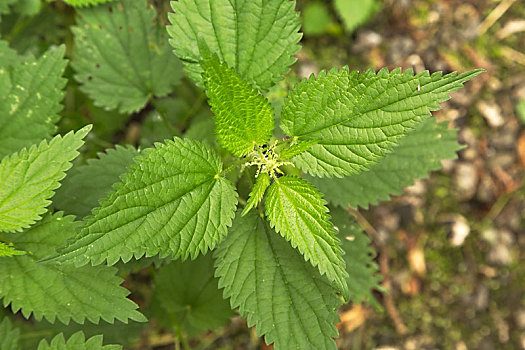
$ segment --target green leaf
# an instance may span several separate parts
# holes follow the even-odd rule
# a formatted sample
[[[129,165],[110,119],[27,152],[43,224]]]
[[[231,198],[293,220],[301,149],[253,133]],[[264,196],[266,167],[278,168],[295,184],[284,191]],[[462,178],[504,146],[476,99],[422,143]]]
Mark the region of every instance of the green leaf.
[[[266,190],[270,184],[271,180],[268,173],[260,173],[253,188],[251,192],[246,206],[242,212],[242,216],[246,215],[252,208],[257,206],[261,201],[264,195]]]
[[[12,328],[11,323],[7,317],[0,322],[0,350],[18,350],[19,346],[20,330],[16,328]]]
[[[215,56],[203,60],[201,64],[204,71],[206,92],[209,99],[209,103],[215,116],[216,132],[219,141],[226,149],[239,156],[244,156],[253,151],[255,146],[267,143],[271,137],[274,127],[274,121],[273,110],[268,100],[246,82],[234,71],[230,69]]]
[[[48,50],[40,59],[36,60],[32,57],[22,60],[13,60],[13,53],[0,53],[0,158],[36,143],[45,138],[49,138],[56,130],[55,124],[59,119],[58,113],[62,108],[60,103],[63,98],[63,88],[67,82],[62,76],[67,63],[63,58],[65,51],[65,45],[57,48]],[[6,65],[5,59],[12,59]]]
[[[306,36],[314,36],[321,35],[326,33],[335,26],[334,19],[330,13],[325,3],[316,1],[312,2],[307,2],[302,12],[303,20],[303,30]]]
[[[0,243],[0,258],[3,257],[8,257],[18,255],[22,255],[26,254],[26,252],[15,249],[12,245],[13,244],[8,244],[1,242]]]
[[[101,318],[111,323],[116,319],[126,322],[130,320],[145,321],[144,316],[137,311],[137,305],[127,298],[129,292],[120,286],[122,279],[116,276],[116,268],[104,266],[75,268],[71,265],[60,266],[37,262],[51,254],[78,230],[79,223],[73,221],[73,216],[63,217],[60,212],[53,215],[48,215],[41,221],[25,232],[9,236],[15,245],[28,252],[28,255],[0,259],[0,297],[5,308],[10,304],[13,313],[20,311],[27,319],[32,313],[38,322],[44,317],[54,324],[56,318],[67,325],[71,319],[78,323],[84,323],[85,319],[97,324]]]
[[[173,318],[185,332],[191,335],[198,335],[207,330],[212,330],[225,324],[235,314],[231,309],[228,301],[223,298],[222,293],[218,287],[218,279],[214,278],[214,271],[213,260],[210,254],[199,257],[193,261],[180,262],[176,261],[161,267],[155,277],[155,287],[153,297],[159,304],[158,314],[170,317],[166,325],[169,329],[173,327]]]
[[[10,12],[10,6],[17,3],[16,2],[19,0],[4,0],[0,1],[0,16],[5,14],[9,14]]]
[[[301,141],[293,140],[290,146],[278,152],[279,156],[280,159],[284,159],[287,160],[292,158],[306,151],[311,147],[316,144],[317,144],[317,140]]]
[[[169,93],[181,77],[181,65],[169,49],[164,27],[155,22],[155,9],[147,4],[145,0],[122,0],[115,4],[109,4],[78,10],[77,26],[72,28],[75,38],[75,56],[72,64],[77,73],[75,77],[82,85],[80,89],[94,100],[95,105],[109,109],[118,109],[122,113],[134,112],[142,109],[151,96],[161,97]]]
[[[18,0],[15,6],[14,7],[15,12],[22,16],[34,16],[38,14],[42,9],[42,1],[40,0]]]
[[[193,260],[199,253],[205,254],[209,249],[213,249],[226,234],[233,218],[237,202],[237,194],[231,182],[221,176],[222,164],[218,155],[207,145],[192,140],[176,138],[163,144],[156,144],[156,148],[145,150],[129,168],[129,172],[121,176],[122,180],[86,221],[85,225],[75,242],[64,250],[63,255],[56,261],[72,261],[78,266],[91,262],[95,266],[107,260],[108,265],[113,265],[120,259],[126,263],[133,257],[138,259],[145,255],[149,257],[158,254],[162,257],[170,256],[185,259],[191,255]]]
[[[336,209],[331,211],[332,217],[339,236],[342,242],[342,247],[345,253],[344,257],[348,274],[347,283],[349,290],[350,299],[354,304],[363,302],[364,301],[371,304],[377,304],[372,294],[372,290],[383,290],[380,284],[382,277],[378,273],[378,266],[374,260],[376,253],[374,249],[370,246],[371,240],[361,229],[356,223],[349,220],[349,214],[341,209]]]
[[[46,207],[51,203],[49,200],[60,185],[59,181],[65,177],[65,171],[71,167],[71,162],[78,154],[77,149],[84,144],[83,139],[90,130],[92,126],[87,126],[75,133],[71,132],[63,136],[56,136],[49,142],[43,141],[38,145],[33,145],[30,149],[25,148],[9,157],[4,157],[0,163],[0,232],[18,231],[29,226],[41,218],[41,214],[46,212]]]
[[[399,145],[380,162],[371,166],[369,170],[340,179],[322,179],[310,177],[310,180],[323,192],[330,203],[346,208],[350,205],[355,208],[360,207],[367,209],[371,205],[376,205],[381,200],[389,200],[391,195],[401,194],[404,187],[412,185],[415,179],[428,177],[428,172],[442,168],[440,160],[457,158],[456,152],[462,148],[457,142],[457,131],[453,129],[447,129],[447,123],[436,123],[435,118],[429,118],[420,124],[405,137],[400,140]]]
[[[375,13],[380,9],[380,4],[375,0],[363,0],[359,1],[339,0],[335,0],[334,6],[344,23],[346,30],[352,31],[359,26],[364,23]]]
[[[86,165],[75,167],[69,172],[62,185],[58,190],[53,200],[53,205],[57,208],[64,211],[69,214],[73,214],[78,217],[86,217],[91,211],[112,189],[112,185],[119,181],[120,175],[126,172],[128,166],[132,164],[134,159],[139,153],[136,149],[131,146],[125,147],[117,145],[115,149],[109,149],[104,153],[98,153],[98,159],[89,159]]]
[[[83,350],[119,350],[123,347],[119,345],[103,345],[103,336],[101,335],[94,336],[86,340],[83,332],[79,331],[71,336],[66,342],[62,333],[54,337],[49,344],[46,340],[42,340],[39,344],[37,350]]]
[[[290,176],[279,177],[269,188],[266,199],[266,214],[271,224],[293,247],[298,249],[307,261],[309,260],[313,266],[318,268],[321,274],[325,274],[329,280],[334,282],[339,291],[346,296],[348,292],[346,281],[347,276],[339,240],[335,234],[325,202],[317,189],[307,182],[299,178]]]
[[[263,91],[268,89],[288,71],[290,66],[296,59],[292,56],[301,48],[297,44],[301,37],[298,31],[300,27],[298,16],[294,9],[296,1],[282,0],[256,0],[248,1],[212,0],[183,0],[171,2],[174,13],[169,13],[169,19],[172,25],[167,28],[175,54],[184,62],[189,75],[193,80],[202,85],[202,70],[200,63],[203,57],[198,44],[199,40],[204,40],[212,52],[218,55],[220,60],[234,69],[245,80],[252,84],[258,89]]]
[[[284,349],[337,349],[333,338],[338,336],[334,324],[339,319],[336,311],[341,302],[336,292],[327,279],[309,264],[305,264],[302,256],[272,230],[264,220],[253,213],[249,213],[245,216],[237,215],[229,235],[219,246],[215,254],[216,260],[216,274],[219,278],[219,287],[224,289],[224,296],[230,298],[232,308],[239,308],[241,315],[247,318],[248,326],[256,325],[257,335],[264,336],[267,344],[275,343],[275,350]]]
[[[17,54],[17,52],[9,47],[9,43],[5,41],[1,40],[0,41],[0,67],[5,69],[8,66],[16,64],[20,59]],[[2,85],[0,85],[2,89],[5,87]],[[1,73],[2,75],[6,73]],[[1,91],[5,93],[3,90]]]
[[[83,7],[93,5],[97,5],[106,3],[111,2],[116,0],[62,0],[66,3],[74,7]]]
[[[301,170],[318,177],[340,177],[363,171],[393,149],[400,137],[404,136],[422,120],[440,108],[438,103],[449,99],[449,93],[462,87],[463,83],[484,71],[476,70],[458,75],[451,73],[444,76],[439,72],[429,75],[428,71],[415,75],[410,69],[403,72],[398,68],[390,72],[386,69],[381,69],[376,75],[371,69],[361,74],[356,71],[350,72],[346,67],[340,70],[322,71],[317,78],[312,77],[299,83],[291,93],[283,109],[281,117],[281,128],[287,134],[303,140],[318,140],[317,144],[295,158],[294,162]]]

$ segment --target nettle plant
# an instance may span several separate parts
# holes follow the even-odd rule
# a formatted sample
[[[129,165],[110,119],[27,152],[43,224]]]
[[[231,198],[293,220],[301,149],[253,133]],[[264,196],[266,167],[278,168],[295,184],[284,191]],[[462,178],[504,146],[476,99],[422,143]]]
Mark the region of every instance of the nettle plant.
[[[125,0],[76,9],[71,65],[80,88],[97,106],[127,115],[149,109],[159,113],[171,138],[145,149],[119,146],[70,169],[92,126],[54,137],[64,92],[65,47],[52,48],[38,59],[20,55],[0,41],[0,296],[5,307],[37,321],[83,322],[147,321],[120,284],[133,268],[150,267],[154,287],[144,312],[175,332],[188,348],[184,335],[192,336],[224,324],[237,310],[266,342],[278,349],[336,349],[338,307],[347,302],[373,301],[372,291],[381,287],[373,252],[368,238],[343,208],[365,208],[400,192],[403,187],[439,168],[441,159],[454,158],[458,149],[455,132],[430,116],[449,95],[482,71],[476,70],[462,74],[418,73],[402,69],[358,72],[345,68],[323,71],[291,87],[284,102],[269,101],[269,91],[284,91],[273,86],[287,73],[299,49],[300,25],[294,2],[287,0],[182,0],[173,2],[168,27],[163,26],[154,8],[144,0]],[[214,117],[200,120],[179,138],[168,116],[175,112],[161,103],[163,96],[176,95],[182,74],[181,61],[189,78],[205,92]],[[61,333],[50,342],[42,339],[39,348],[103,348],[101,335],[85,340],[84,333],[76,333],[67,342]],[[0,344],[8,349],[17,348],[20,334],[16,318],[6,316],[0,327]],[[96,1],[68,1],[74,5],[87,5]],[[206,131],[212,122],[215,137]]]

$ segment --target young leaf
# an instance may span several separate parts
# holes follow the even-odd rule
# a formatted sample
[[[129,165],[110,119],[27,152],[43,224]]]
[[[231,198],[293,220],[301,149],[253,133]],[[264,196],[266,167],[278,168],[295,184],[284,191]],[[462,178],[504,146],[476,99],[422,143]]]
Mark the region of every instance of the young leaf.
[[[198,45],[199,40],[204,40],[213,53],[219,54],[219,59],[233,69],[245,80],[252,84],[258,89],[263,91],[268,89],[288,71],[290,65],[296,60],[293,56],[299,49],[298,42],[302,36],[298,31],[300,27],[298,16],[294,9],[296,1],[282,0],[257,0],[247,1],[211,0],[183,0],[171,2],[174,13],[169,13],[169,19],[172,25],[167,28],[175,54],[184,62],[190,77],[202,86],[202,70],[200,63],[203,57]]]
[[[20,330],[17,328],[12,328],[11,323],[7,317],[0,322],[0,350],[18,350],[19,346]]]
[[[376,253],[370,245],[370,239],[360,228],[357,224],[349,220],[349,214],[340,209],[331,210],[332,217],[339,236],[342,242],[342,247],[345,253],[344,257],[348,274],[347,283],[349,290],[350,300],[355,304],[365,301],[374,305],[376,302],[372,294],[372,290],[383,290],[380,285],[381,277],[378,273],[378,265],[373,261]]]
[[[83,145],[83,139],[90,130],[92,126],[87,126],[75,133],[71,132],[63,136],[56,136],[49,142],[43,141],[38,145],[33,145],[30,149],[25,148],[9,157],[4,157],[0,163],[0,232],[18,231],[29,226],[41,218],[41,214],[46,213],[46,207],[51,203],[48,199],[53,196],[54,190],[60,186],[59,182],[65,175],[65,171],[71,167],[71,162],[78,154],[77,149]]]
[[[164,28],[155,22],[155,9],[146,4],[146,0],[122,0],[115,4],[109,3],[104,5],[78,10],[77,26],[72,28],[75,38],[75,56],[72,64],[77,73],[75,77],[81,84],[81,90],[94,100],[95,105],[109,109],[118,109],[122,113],[134,112],[142,109],[152,95],[160,97],[166,95],[179,80],[181,75],[181,64],[170,51]]]
[[[90,213],[91,209],[97,206],[99,202],[111,190],[114,183],[118,182],[120,175],[126,172],[127,167],[133,163],[133,159],[140,153],[132,146],[124,147],[117,145],[115,149],[109,149],[104,153],[98,153],[99,159],[89,159],[86,165],[73,168],[63,182],[61,187],[57,191],[53,199],[53,205],[57,208],[81,218],[86,216]]]
[[[262,145],[269,141],[274,128],[274,121],[273,110],[268,100],[248,84],[235,72],[220,62],[217,56],[213,56],[204,60],[201,64],[204,71],[204,81],[209,102],[215,117],[216,131],[219,142],[228,150],[239,156],[244,156],[251,152],[256,145]]]
[[[46,340],[42,340],[39,344],[37,350],[66,350],[70,349],[79,350],[119,350],[123,347],[119,345],[103,345],[103,336],[101,335],[94,336],[90,338],[86,341],[84,333],[80,331],[71,336],[66,342],[63,334],[61,333],[54,337],[49,344]]]
[[[284,160],[290,159],[306,151],[312,146],[316,144],[318,142],[315,140],[309,140],[307,141],[293,141],[293,143],[287,148],[286,148],[281,151],[279,151],[279,158],[282,159],[286,159]]]
[[[253,213],[249,213],[245,216],[237,215],[228,236],[219,246],[215,254],[216,260],[216,274],[219,278],[219,287],[224,289],[224,297],[231,297],[231,308],[239,308],[241,315],[247,318],[248,326],[256,325],[257,335],[264,336],[267,344],[275,343],[275,350],[284,349],[337,349],[333,338],[338,336],[334,323],[338,322],[337,307],[341,304],[341,300],[327,279],[309,264],[305,264],[302,256],[272,230],[264,220]]]
[[[13,55],[8,53],[0,54],[0,57],[12,60],[10,61],[0,60],[0,158],[36,143],[51,136],[56,130],[55,123],[59,120],[58,112],[63,108],[60,104],[63,97],[62,89],[67,81],[61,77],[67,64],[63,58],[65,51],[65,45],[49,50],[36,61],[32,56],[24,60],[13,60]]]
[[[183,331],[192,335],[198,335],[207,330],[212,330],[225,324],[235,314],[231,309],[227,300],[223,299],[222,293],[218,287],[218,279],[214,278],[213,260],[210,254],[198,257],[196,260],[183,262],[175,261],[160,268],[155,277],[155,286],[153,298],[159,302],[157,315],[161,317],[169,316],[168,326],[173,328],[173,319],[177,320]]]
[[[70,265],[64,266],[40,263],[36,261],[45,258],[51,254],[77,231],[79,224],[73,221],[73,216],[63,217],[61,213],[48,216],[25,232],[14,235],[10,234],[10,238],[16,246],[27,251],[29,255],[6,258],[0,258],[0,293],[4,306],[11,304],[11,308],[14,313],[20,311],[27,319],[33,313],[36,320],[40,320],[44,317],[54,324],[56,318],[67,325],[71,319],[78,323],[83,323],[86,318],[96,324],[101,318],[111,323],[116,319],[126,322],[130,319],[144,322],[144,316],[137,311],[137,305],[125,297],[130,293],[120,286],[121,279],[115,275],[117,269],[105,266],[76,268]]]
[[[284,176],[275,181],[268,190],[266,200],[266,214],[272,226],[288,241],[303,254],[305,260],[310,261],[313,266],[318,268],[321,274],[325,274],[329,280],[334,282],[339,291],[347,297],[348,289],[346,283],[346,271],[339,240],[336,236],[325,203],[317,189],[307,182],[299,178],[290,176]]]
[[[63,251],[64,255],[57,258],[57,261],[70,261],[80,266],[90,262],[94,265],[100,264],[107,260],[108,265],[113,265],[120,259],[126,263],[133,257],[138,259],[144,255],[148,257],[159,254],[162,258],[170,255],[174,258],[186,259],[190,254],[193,260],[199,253],[204,253],[213,248],[225,236],[233,218],[237,202],[237,194],[231,182],[221,176],[222,164],[218,155],[207,145],[192,140],[176,138],[163,144],[156,144],[156,148],[144,151],[129,168],[129,172],[121,176],[122,180],[86,221],[85,225],[74,243]]]
[[[22,255],[26,254],[24,251],[18,250],[14,248],[11,244],[7,244],[2,242],[0,242],[0,258],[3,257],[8,257],[18,255]]]
[[[381,69],[376,75],[371,69],[360,75],[357,71],[349,72],[347,67],[339,71],[335,70],[321,72],[317,77],[302,81],[290,94],[281,114],[281,128],[286,134],[297,137],[301,140],[318,140],[318,143],[294,159],[295,164],[302,170],[312,175],[322,177],[340,177],[362,171],[392,150],[399,138],[406,135],[421,120],[440,108],[438,103],[449,99],[449,93],[462,87],[462,84],[483,71],[476,70],[461,74],[451,73],[444,76],[439,72],[431,75],[426,71],[416,75],[410,70],[403,72],[398,68],[390,72],[386,69]]]
[[[261,173],[257,178],[256,182],[251,192],[246,206],[242,212],[242,216],[246,215],[251,209],[259,204],[263,197],[266,190],[270,184],[271,179],[268,173]]]
[[[114,1],[116,0],[62,0],[66,3],[74,7],[83,7],[87,6],[94,5],[102,4]]]
[[[421,123],[405,137],[400,140],[399,145],[380,162],[371,166],[369,170],[340,179],[322,179],[310,177],[310,179],[325,195],[329,202],[344,208],[350,205],[355,208],[359,206],[366,209],[371,205],[375,205],[381,200],[389,200],[390,196],[402,193],[403,188],[412,184],[415,179],[427,177],[429,171],[437,170],[441,168],[440,160],[457,158],[456,152],[462,148],[457,142],[457,130],[447,129],[447,123],[436,123],[435,118],[429,118]]]

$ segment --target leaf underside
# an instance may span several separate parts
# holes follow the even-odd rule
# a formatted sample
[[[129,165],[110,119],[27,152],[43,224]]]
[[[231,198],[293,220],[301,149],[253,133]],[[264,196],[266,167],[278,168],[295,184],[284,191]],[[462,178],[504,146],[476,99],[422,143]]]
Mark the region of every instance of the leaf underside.
[[[224,297],[230,298],[232,308],[239,308],[241,315],[247,318],[248,326],[256,325],[257,335],[264,336],[267,344],[274,343],[275,349],[337,349],[334,340],[338,333],[334,325],[339,319],[336,311],[341,302],[336,292],[327,279],[309,264],[305,264],[303,257],[275,232],[269,226],[266,221],[252,212],[245,216],[237,215],[228,236],[219,246],[215,254],[216,260],[216,274],[219,278],[219,287],[224,289]]]
[[[122,0],[117,3],[110,3],[94,7],[78,10],[77,25],[71,29],[75,36],[75,55],[72,65],[77,73],[75,77],[81,85],[80,89],[94,100],[95,105],[109,109],[117,109],[122,113],[134,112],[142,109],[151,96],[161,97],[169,93],[181,77],[181,64],[170,50],[164,28],[154,21],[156,15],[155,9],[146,4],[146,0]]]
[[[20,311],[24,317],[29,318],[32,313],[38,322],[44,317],[53,324],[57,318],[64,324],[68,324],[71,320],[83,324],[86,319],[97,324],[100,319],[113,323],[115,319],[128,323],[128,319],[145,322],[144,316],[137,311],[137,305],[127,298],[129,292],[120,286],[122,280],[115,275],[117,271],[114,267],[100,266],[86,266],[79,268],[69,265],[44,264],[37,261],[50,255],[77,231],[79,224],[73,221],[73,216],[63,217],[61,213],[48,215],[37,224],[22,233],[7,235],[16,246],[27,251],[28,255],[0,259],[0,296],[3,300],[4,307],[10,305],[13,313]]]
[[[451,73],[444,76],[439,72],[429,75],[428,71],[414,75],[411,70],[396,69],[390,72],[386,69],[382,69],[376,74],[371,69],[361,74],[356,71],[350,72],[346,67],[340,70],[323,71],[317,76],[303,81],[295,87],[288,97],[281,115],[281,128],[287,135],[296,137],[300,140],[315,140],[319,141],[305,152],[294,158],[294,163],[303,171],[317,177],[341,177],[363,171],[393,149],[399,139],[410,131],[423,119],[440,108],[439,103],[451,98],[449,93],[463,87],[461,85],[484,70],[476,70],[461,74]]]
[[[339,240],[335,234],[325,202],[316,188],[304,180],[296,177],[288,176],[282,176],[268,188],[266,200],[266,214],[271,224],[292,246],[300,251],[305,260],[309,260],[313,266],[318,268],[321,274],[326,274],[329,280],[334,282],[340,292],[346,296],[348,291],[346,284],[346,271]]]
[[[67,63],[64,59],[65,46],[50,49],[37,60],[32,57],[24,59],[16,57],[13,51],[2,44],[0,50],[7,50],[0,55],[0,159],[7,155],[51,137],[56,130],[55,124],[59,118],[58,113],[62,108],[60,103],[64,96],[63,89],[67,81],[62,76]]]
[[[90,214],[92,208],[96,207],[101,200],[111,191],[113,184],[119,181],[119,176],[126,172],[128,166],[132,164],[134,159],[139,153],[136,149],[130,146],[126,147],[116,145],[116,149],[109,149],[104,153],[99,153],[97,159],[88,159],[87,164],[72,168],[67,177],[62,181],[62,185],[57,191],[53,199],[53,203],[54,207],[81,218]]]
[[[103,335],[98,335],[94,336],[86,340],[83,332],[80,331],[72,335],[66,342],[63,334],[61,333],[56,336],[52,339],[49,344],[46,340],[42,340],[39,344],[37,350],[84,350],[119,350],[123,347],[119,345],[103,345]]]
[[[254,146],[268,143],[274,128],[274,121],[273,110],[268,100],[246,82],[234,71],[230,69],[214,55],[202,61],[202,66],[204,70],[206,93],[209,99],[209,103],[215,116],[216,133],[219,141],[226,149],[238,156],[244,156],[253,151]]]
[[[199,253],[204,253],[213,248],[225,236],[233,218],[237,202],[237,194],[231,182],[221,176],[222,164],[219,157],[208,145],[192,140],[176,138],[163,144],[156,144],[156,149],[146,149],[135,161],[112,192],[101,203],[85,221],[85,225],[73,244],[63,250],[63,255],[55,260],[63,262],[68,261],[80,266],[90,262],[94,265],[102,264],[106,259],[110,266],[121,260],[126,263],[133,257],[138,259],[145,255],[186,259],[190,254],[193,260]]]
[[[299,50],[298,42],[302,36],[298,32],[300,25],[297,13],[295,11],[295,1],[283,0],[242,0],[238,1],[222,0],[183,0],[170,2],[174,11],[168,15],[171,25],[166,28],[171,38],[170,43],[174,48],[175,53],[184,63],[189,76],[202,87],[202,69],[199,63],[203,57],[198,44],[200,40],[204,41],[212,52],[218,55],[220,60],[236,71],[242,78],[262,91],[267,90],[289,70],[289,66],[295,62],[294,54]]]
[[[371,205],[376,205],[381,200],[389,200],[392,195],[401,194],[404,187],[412,185],[415,179],[428,177],[428,172],[441,169],[441,160],[448,159],[453,159],[457,157],[456,152],[462,148],[457,141],[457,130],[447,129],[447,123],[437,123],[434,118],[429,118],[421,123],[412,131],[399,141],[399,145],[395,147],[392,153],[387,154],[383,160],[371,166],[369,170],[339,179],[324,179],[308,177],[325,195],[325,198],[331,203],[345,208],[350,205],[355,208],[360,207],[367,209]]]
[[[78,154],[77,149],[84,144],[83,139],[92,127],[88,126],[75,133],[71,132],[63,136],[56,136],[49,142],[43,141],[38,145],[34,145],[28,149],[24,148],[19,152],[4,158],[0,164],[0,232],[18,231],[29,226],[41,218],[42,214],[46,212],[46,207],[51,203],[49,199],[53,196],[54,190],[60,186],[59,181],[65,177],[65,171],[71,167],[71,162]]]

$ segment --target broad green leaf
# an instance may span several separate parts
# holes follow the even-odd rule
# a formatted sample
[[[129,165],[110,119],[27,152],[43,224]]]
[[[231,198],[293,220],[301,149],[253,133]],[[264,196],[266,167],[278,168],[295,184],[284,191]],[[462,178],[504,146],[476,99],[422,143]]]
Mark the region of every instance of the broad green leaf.
[[[14,60],[12,53],[0,53],[0,158],[36,143],[45,138],[49,138],[56,130],[55,124],[59,119],[58,113],[62,108],[60,103],[63,97],[63,88],[66,82],[62,75],[66,66],[66,62],[63,58],[65,51],[65,46],[48,50],[42,57],[36,60],[32,57],[25,59]],[[5,62],[6,58],[12,62]],[[0,45],[1,50],[4,45]]]
[[[107,344],[119,344],[131,349],[140,338],[143,331],[147,328],[149,323],[130,321],[126,324],[117,320],[112,323],[109,323],[102,320],[97,324],[86,322],[84,324],[70,323],[67,326],[59,322],[52,324],[44,319],[38,322],[27,322],[22,318],[18,318],[14,324],[20,331],[20,336],[19,349],[37,349],[39,343],[43,340],[50,342],[57,334],[63,333],[66,340],[77,332],[82,331],[87,338],[100,334],[104,334],[104,342]]]
[[[120,286],[122,279],[116,276],[116,268],[104,266],[86,266],[79,268],[69,265],[60,266],[37,262],[50,255],[78,230],[79,223],[74,221],[72,216],[62,217],[61,212],[53,215],[48,215],[38,223],[22,233],[8,235],[15,246],[27,251],[27,255],[0,259],[0,297],[5,308],[10,304],[14,313],[20,311],[27,319],[32,313],[38,322],[44,317],[53,324],[57,318],[64,324],[68,324],[71,319],[78,323],[84,323],[85,319],[97,324],[101,318],[111,323],[116,319],[126,322],[129,320],[144,321],[144,316],[137,311],[137,305],[127,298],[129,292]]]
[[[161,267],[155,277],[155,286],[153,298],[157,300],[159,305],[156,315],[170,319],[166,322],[166,327],[173,328],[173,318],[181,326],[182,330],[191,335],[198,335],[207,330],[213,330],[223,325],[235,314],[231,309],[228,301],[223,298],[222,293],[218,286],[218,279],[214,278],[214,268],[211,254],[199,257],[193,261],[180,262],[176,261]]]
[[[75,38],[75,55],[72,64],[77,73],[75,77],[81,84],[81,90],[94,100],[95,105],[109,109],[118,109],[122,113],[134,112],[143,108],[151,96],[159,97],[168,94],[181,77],[181,64],[170,51],[164,28],[155,21],[155,9],[147,4],[145,0],[122,0],[118,2],[78,10],[77,26],[72,28]]]
[[[298,84],[291,93],[283,109],[281,117],[281,127],[284,132],[301,140],[315,140],[319,142],[305,152],[294,158],[294,162],[301,170],[318,177],[340,177],[363,171],[393,149],[400,137],[404,136],[422,120],[440,108],[438,103],[449,99],[449,93],[462,87],[463,83],[484,71],[476,70],[461,74],[451,73],[444,76],[439,72],[431,75],[426,71],[416,75],[410,70],[402,72],[399,68],[390,72],[386,69],[380,70],[377,74],[370,70],[360,74],[356,71],[350,72],[346,67],[340,70],[322,71],[317,78],[313,77]]]
[[[357,27],[364,23],[375,13],[380,9],[380,4],[375,0],[335,0],[334,6],[342,20],[345,26],[346,30],[353,31]]]
[[[106,3],[111,2],[116,0],[62,0],[66,3],[74,7],[83,7],[93,5],[97,5]]]
[[[118,350],[123,348],[119,345],[103,345],[103,336],[101,335],[94,336],[86,340],[83,332],[80,331],[72,335],[67,341],[66,341],[62,333],[54,337],[49,344],[46,340],[42,340],[38,346],[38,350]]]
[[[336,209],[331,212],[335,227],[342,242],[342,247],[345,253],[344,257],[348,274],[347,283],[349,289],[350,301],[356,304],[364,301],[371,304],[377,304],[372,294],[372,290],[383,290],[380,285],[381,277],[378,273],[378,266],[374,260],[376,253],[370,245],[370,239],[361,229],[356,223],[349,220],[349,214],[340,209]]]
[[[226,234],[233,218],[237,202],[237,194],[231,182],[221,176],[222,164],[218,155],[207,145],[192,140],[176,138],[163,144],[156,144],[156,148],[145,150],[129,168],[129,172],[121,176],[122,180],[86,221],[85,225],[74,243],[63,251],[64,255],[57,258],[57,261],[72,261],[78,266],[91,262],[94,266],[106,261],[110,266],[120,260],[127,262],[133,257],[138,259],[145,255],[149,257],[158,254],[162,257],[169,257],[186,259],[189,255],[193,259],[200,253],[205,254],[209,249],[213,249]]]
[[[347,296],[348,290],[346,283],[346,271],[339,240],[336,236],[325,202],[316,188],[304,180],[296,177],[284,176],[275,181],[268,190],[266,198],[266,214],[272,226],[304,256],[305,260],[310,261],[313,266],[318,268],[321,274],[325,274],[329,280],[334,282],[340,292]]]
[[[203,57],[198,44],[200,40],[204,40],[212,52],[218,55],[220,60],[232,68],[245,80],[252,84],[258,89],[263,91],[268,89],[288,71],[290,65],[296,60],[293,56],[299,49],[298,42],[302,36],[298,31],[300,27],[298,16],[294,9],[296,1],[282,0],[242,0],[238,1],[222,0],[183,0],[171,2],[174,13],[169,13],[169,19],[172,25],[167,28],[175,54],[184,62],[189,75],[193,80],[202,85],[202,70],[200,63]]]
[[[12,327],[11,323],[7,317],[0,322],[0,350],[18,350],[19,346],[20,330]]]
[[[389,200],[391,195],[401,194],[404,187],[412,185],[415,179],[428,177],[428,172],[442,168],[440,160],[457,158],[456,152],[462,148],[457,142],[457,131],[453,129],[447,129],[447,123],[436,123],[435,118],[429,118],[418,125],[416,129],[407,134],[394,149],[392,153],[387,154],[380,162],[371,166],[369,170],[339,179],[322,179],[310,177],[310,180],[323,192],[330,203],[346,208],[347,206],[367,208],[371,205],[375,205],[381,200]]]
[[[53,205],[57,208],[64,211],[69,214],[73,214],[78,217],[84,217],[90,214],[92,208],[96,207],[100,201],[112,190],[112,185],[119,181],[120,175],[126,172],[128,166],[132,164],[134,159],[139,153],[136,149],[130,146],[124,147],[117,145],[115,149],[109,149],[104,153],[98,153],[99,159],[89,159],[86,165],[75,167],[69,172],[53,199]]]
[[[87,126],[75,133],[71,132],[63,136],[56,136],[50,142],[42,141],[38,146],[34,145],[28,149],[24,148],[19,152],[4,158],[0,163],[0,232],[18,231],[29,226],[41,218],[41,214],[45,213],[55,190],[60,186],[59,181],[65,177],[65,171],[71,167],[71,162],[78,154],[77,149],[84,144],[83,139],[90,130],[92,126]]]
[[[253,151],[255,146],[267,143],[271,137],[274,127],[274,119],[273,110],[268,100],[241,78],[237,73],[220,62],[215,55],[204,60],[201,64],[204,71],[206,92],[209,99],[209,103],[215,116],[216,132],[218,140],[226,149],[239,156],[244,156]]]
[[[229,296],[232,308],[239,308],[240,314],[247,319],[248,326],[256,325],[257,335],[264,336],[267,344],[274,343],[275,349],[297,349],[306,350],[337,349],[334,340],[338,333],[334,325],[338,321],[337,308],[342,303],[336,292],[327,279],[309,264],[305,264],[303,257],[275,232],[269,226],[266,221],[252,212],[245,216],[237,215],[228,236],[219,246],[215,254],[216,260],[216,274],[219,278],[219,287],[224,289],[224,298]]]
[[[252,208],[257,206],[261,201],[271,181],[270,176],[266,173],[261,173],[257,178],[256,182],[249,196],[246,206],[242,212],[242,216],[246,215]]]
[[[26,254],[24,251],[18,250],[14,248],[11,244],[7,244],[2,242],[0,242],[0,258],[3,257],[8,257],[18,255],[22,255]]]

